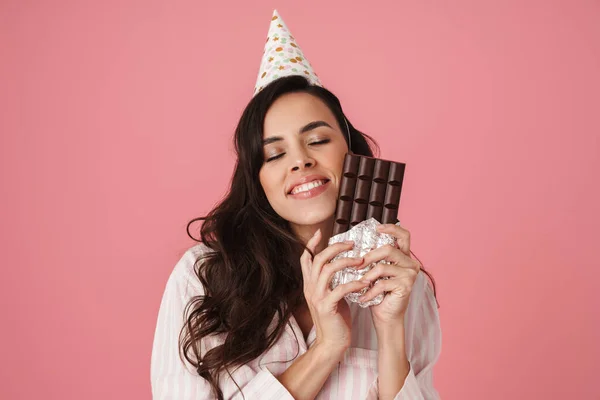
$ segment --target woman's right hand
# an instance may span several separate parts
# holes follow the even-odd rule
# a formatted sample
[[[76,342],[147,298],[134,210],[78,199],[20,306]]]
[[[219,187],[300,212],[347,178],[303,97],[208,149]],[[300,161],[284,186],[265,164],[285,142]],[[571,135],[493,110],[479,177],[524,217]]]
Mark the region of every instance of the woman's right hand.
[[[331,245],[312,258],[309,252],[305,250],[300,258],[304,284],[303,289],[305,298],[316,330],[316,339],[315,344],[323,345],[323,348],[334,351],[339,351],[341,355],[350,346],[351,338],[351,319],[350,310],[344,298],[346,294],[358,291],[369,285],[369,282],[355,281],[337,286],[334,290],[330,290],[330,283],[335,272],[348,267],[356,267],[363,263],[363,258],[342,258],[329,263],[339,253],[352,249],[353,243],[342,242]],[[318,229],[313,237],[307,242],[306,246],[314,254],[317,246],[321,239],[321,233]]]

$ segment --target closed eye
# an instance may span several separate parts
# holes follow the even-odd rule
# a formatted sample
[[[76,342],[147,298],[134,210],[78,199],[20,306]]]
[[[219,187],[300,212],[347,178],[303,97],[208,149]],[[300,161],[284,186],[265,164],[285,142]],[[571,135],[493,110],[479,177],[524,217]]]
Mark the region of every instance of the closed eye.
[[[278,159],[282,157],[285,153],[282,153],[280,154],[269,158],[265,161],[268,162],[273,161]]]
[[[328,143],[332,140],[329,139],[324,139],[322,140],[309,143],[309,145],[320,145]],[[266,162],[270,162],[279,159],[285,155],[287,153],[282,153],[275,156],[266,159]]]

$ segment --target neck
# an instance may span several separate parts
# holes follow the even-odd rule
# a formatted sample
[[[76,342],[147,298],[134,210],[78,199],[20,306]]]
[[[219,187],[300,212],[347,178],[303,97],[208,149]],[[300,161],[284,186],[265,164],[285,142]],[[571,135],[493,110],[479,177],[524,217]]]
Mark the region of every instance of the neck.
[[[331,237],[333,230],[333,219],[328,219],[320,223],[312,225],[296,225],[290,224],[291,229],[305,245],[318,229],[322,230],[321,231],[321,242],[317,245],[315,254],[317,254],[327,247],[329,238]]]

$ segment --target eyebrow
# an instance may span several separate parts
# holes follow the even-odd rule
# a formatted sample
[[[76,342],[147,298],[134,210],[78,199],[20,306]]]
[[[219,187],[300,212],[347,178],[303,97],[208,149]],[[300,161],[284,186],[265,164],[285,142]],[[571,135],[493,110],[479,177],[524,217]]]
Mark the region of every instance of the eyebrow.
[[[307,124],[299,130],[299,134],[302,134],[310,131],[322,126],[326,126],[327,127],[332,128],[327,122],[319,120],[320,121],[314,121]],[[280,136],[273,136],[262,140],[264,141],[263,142],[263,146],[276,142],[281,141],[284,139]]]

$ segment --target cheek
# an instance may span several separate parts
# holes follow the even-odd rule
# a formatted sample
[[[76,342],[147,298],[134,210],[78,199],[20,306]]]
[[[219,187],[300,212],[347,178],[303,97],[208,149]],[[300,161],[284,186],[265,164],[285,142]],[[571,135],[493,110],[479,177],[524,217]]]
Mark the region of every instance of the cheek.
[[[332,169],[339,178],[342,174],[344,161],[347,152],[343,148],[339,148],[336,153],[335,156],[331,157],[332,167]]]

